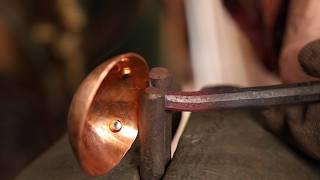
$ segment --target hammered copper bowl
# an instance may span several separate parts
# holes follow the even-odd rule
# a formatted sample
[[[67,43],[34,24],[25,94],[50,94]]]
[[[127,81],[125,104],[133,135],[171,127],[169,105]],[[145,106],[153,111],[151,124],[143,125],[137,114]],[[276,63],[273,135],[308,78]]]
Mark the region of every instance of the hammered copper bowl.
[[[73,98],[69,113],[68,126],[69,137],[72,148],[81,166],[87,174],[94,176],[102,175],[111,170],[114,166],[118,164],[130,148],[136,137],[138,132],[138,120],[140,116],[140,98],[141,94],[148,84],[148,67],[144,59],[139,55],[132,53],[121,55],[106,61],[89,74],[85,80],[81,84]]]

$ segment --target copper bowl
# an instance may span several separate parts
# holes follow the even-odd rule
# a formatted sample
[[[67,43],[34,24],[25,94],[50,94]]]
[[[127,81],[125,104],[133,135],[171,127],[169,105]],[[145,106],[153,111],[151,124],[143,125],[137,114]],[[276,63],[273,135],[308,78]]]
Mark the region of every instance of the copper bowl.
[[[94,176],[102,175],[106,173],[119,163],[130,148],[136,137],[138,132],[138,120],[140,116],[140,97],[143,91],[148,86],[148,67],[144,59],[139,55],[132,53],[127,53],[108,60],[99,66],[87,76],[78,89],[73,98],[69,112],[68,129],[71,146],[81,166],[87,174]]]

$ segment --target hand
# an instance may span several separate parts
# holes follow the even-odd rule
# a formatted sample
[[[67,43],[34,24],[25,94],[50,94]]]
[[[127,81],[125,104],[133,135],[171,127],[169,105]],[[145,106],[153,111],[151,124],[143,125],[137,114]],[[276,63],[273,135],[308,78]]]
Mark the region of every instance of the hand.
[[[296,146],[303,151],[308,155],[313,158],[320,160],[320,115],[319,117],[320,109],[320,103],[315,103],[302,106],[281,107],[271,108],[262,112],[264,117],[263,122],[267,127],[281,137],[284,138],[292,144]],[[300,64],[299,68],[303,69],[305,71],[300,74],[299,78],[306,77],[313,79],[313,77],[320,77],[320,40],[316,40],[306,45],[299,53],[291,52],[292,54],[296,54],[295,60],[298,61],[294,63]],[[293,62],[294,59],[290,61],[287,63]],[[287,76],[291,73],[287,72]],[[285,52],[287,53],[291,51]]]
[[[282,49],[279,61],[279,68],[281,77],[285,83],[301,82],[303,81],[316,80],[316,77],[320,77],[320,40],[316,40],[320,38],[320,22],[316,19],[320,18],[320,1],[316,0],[295,0],[291,2],[289,10],[286,32]],[[315,103],[302,106],[298,106],[274,108],[264,111],[263,114],[265,117],[264,124],[274,132],[284,138],[315,159],[320,160],[320,103]]]
[[[320,38],[320,22],[317,20],[320,16],[320,1],[316,0],[295,0],[290,2],[292,3],[290,4],[285,35],[279,61],[279,65],[280,75],[284,82],[288,83],[297,82],[301,82],[311,80],[316,80],[312,76],[308,75],[304,72],[299,64],[298,59],[298,55],[301,49],[307,44]],[[319,59],[314,61],[320,61]]]

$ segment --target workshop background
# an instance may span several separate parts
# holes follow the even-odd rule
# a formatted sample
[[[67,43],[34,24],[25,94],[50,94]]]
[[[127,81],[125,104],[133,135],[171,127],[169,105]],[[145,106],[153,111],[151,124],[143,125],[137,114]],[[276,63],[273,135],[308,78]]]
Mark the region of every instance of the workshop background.
[[[0,124],[0,179],[12,179],[25,167],[58,140],[66,131],[67,114],[72,94],[83,78],[96,66],[108,58],[124,52],[137,52],[143,56],[151,67],[162,65],[168,67],[174,76],[175,83],[180,85],[182,89],[191,90],[214,84],[235,84],[244,86],[270,84],[278,82],[274,74],[277,70],[276,61],[279,51],[286,15],[287,1],[275,0],[271,1],[265,0],[227,0],[223,1],[163,0],[125,0],[121,1],[111,0],[49,0],[45,1],[37,0],[1,0],[0,5]],[[200,47],[211,47],[209,51],[205,51]],[[268,6],[265,11],[261,11],[261,6]],[[216,69],[205,70],[208,66]],[[229,73],[233,68],[235,73]],[[254,44],[255,51],[251,50]],[[261,17],[270,17],[265,19]]]

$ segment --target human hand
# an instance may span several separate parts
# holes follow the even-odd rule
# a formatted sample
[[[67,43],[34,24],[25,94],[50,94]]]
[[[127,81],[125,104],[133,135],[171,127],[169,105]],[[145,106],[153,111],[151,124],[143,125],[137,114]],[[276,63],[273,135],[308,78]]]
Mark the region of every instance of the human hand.
[[[316,0],[293,0],[290,5],[285,35],[279,61],[279,68],[280,76],[285,83],[303,82],[304,81],[317,80],[316,77],[320,77],[320,39],[320,23],[318,19],[320,16],[320,1]],[[320,116],[317,114],[320,113],[320,103],[314,103],[302,106],[282,107],[274,108],[267,110],[262,113],[266,118],[264,120],[264,124],[274,132],[287,140],[296,146],[310,156],[316,159],[320,160]]]
[[[311,157],[320,160],[320,118],[319,114],[320,110],[320,103],[314,103],[310,104],[297,106],[284,106],[280,107],[272,108],[262,111],[262,115],[265,117],[262,121],[270,130],[274,132],[281,137],[286,139],[290,143],[294,145]],[[316,79],[313,77],[320,77],[320,40],[316,40],[306,45],[301,51],[297,53],[293,51],[292,54],[297,54],[295,58],[300,68],[295,70],[302,70],[300,76],[294,76],[297,74],[290,74],[295,77],[302,78],[298,81],[303,80],[303,77],[308,78],[304,80]],[[285,75],[290,75],[289,68]],[[294,61],[289,59],[291,60],[285,60],[289,63]],[[287,53],[291,51],[285,52]]]

